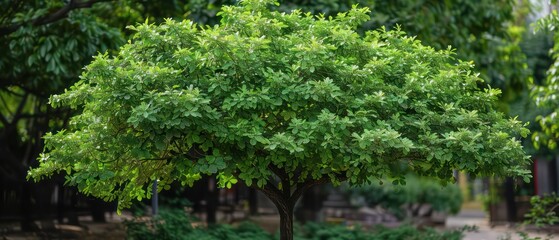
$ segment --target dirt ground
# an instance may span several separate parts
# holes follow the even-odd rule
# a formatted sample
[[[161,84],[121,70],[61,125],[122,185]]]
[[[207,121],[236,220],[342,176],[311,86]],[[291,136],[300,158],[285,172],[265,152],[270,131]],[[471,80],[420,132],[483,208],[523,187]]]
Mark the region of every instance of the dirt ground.
[[[96,223],[92,221],[91,217],[87,216],[79,218],[80,226],[69,225],[65,224],[55,224],[54,229],[46,231],[24,232],[21,231],[17,222],[5,223],[0,223],[0,240],[48,240],[53,239],[68,240],[72,239],[99,240],[121,240],[126,238],[126,233],[123,221],[129,219],[133,219],[132,214],[123,211],[122,215],[110,214],[106,214],[107,223]],[[267,231],[276,232],[279,225],[279,218],[275,215],[269,216],[265,215],[256,217],[252,221],[256,222]],[[218,212],[218,222],[231,223],[231,220],[239,220],[229,218]],[[40,227],[42,223],[38,222],[35,224]]]
[[[120,216],[115,215],[107,216],[107,223],[95,223],[88,217],[80,217],[80,226],[61,224],[55,224],[54,229],[45,231],[39,230],[32,232],[21,232],[17,223],[5,223],[0,226],[0,239],[5,240],[30,240],[71,239],[100,240],[121,240],[126,238],[124,226],[122,223],[125,219],[130,219],[131,216],[124,214]],[[39,226],[42,224],[38,223],[36,224]]]

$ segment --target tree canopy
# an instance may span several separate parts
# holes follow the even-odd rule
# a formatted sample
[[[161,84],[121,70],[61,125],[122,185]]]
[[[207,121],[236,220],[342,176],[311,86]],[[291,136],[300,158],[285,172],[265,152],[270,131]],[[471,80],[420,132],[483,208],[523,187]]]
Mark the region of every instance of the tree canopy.
[[[82,111],[70,121],[69,129],[45,135],[46,148],[40,159],[40,167],[31,170],[28,176],[37,180],[62,170],[68,174],[67,183],[78,187],[82,192],[109,200],[118,199],[120,209],[129,206],[130,200],[150,197],[149,184],[157,178],[162,189],[176,180],[189,185],[203,175],[217,174],[221,187],[228,187],[240,180],[264,192],[277,206],[283,221],[292,214],[293,206],[303,191],[314,185],[327,182],[339,183],[346,180],[352,185],[366,183],[387,177],[403,184],[405,173],[412,172],[450,182],[454,170],[463,170],[476,175],[528,175],[523,168],[529,161],[516,137],[528,135],[523,123],[505,117],[494,109],[500,90],[479,86],[483,81],[472,71],[473,63],[456,60],[453,50],[436,50],[397,29],[369,31],[360,36],[355,29],[369,19],[369,9],[355,7],[334,17],[315,16],[296,10],[290,13],[273,12],[267,7],[274,1],[244,0],[238,6],[224,6],[220,12],[221,24],[213,26],[198,25],[188,20],[178,22],[170,19],[159,25],[146,23],[130,28],[137,33],[116,55],[100,54],[86,67],[80,81],[62,94],[51,97],[50,102],[55,107],[68,106]]]
[[[510,108],[507,104],[517,101],[522,92],[527,90],[526,80],[530,77],[526,62],[526,57],[519,45],[522,40],[526,15],[530,12],[531,4],[527,1],[503,0],[452,0],[442,1],[420,0],[322,0],[318,1],[296,0],[284,0],[282,5],[272,8],[282,12],[289,12],[294,9],[301,9],[316,14],[324,14],[328,16],[334,16],[338,13],[348,11],[353,5],[357,4],[361,7],[371,8],[370,19],[359,26],[357,31],[362,32],[383,27],[391,30],[399,24],[403,31],[418,38],[425,45],[431,46],[438,50],[445,49],[449,46],[456,48],[456,59],[474,61],[476,70],[485,81],[495,88],[500,88],[503,92],[499,108],[506,111]],[[235,0],[201,0],[188,2],[184,7],[189,11],[188,17],[199,23],[213,25],[219,22],[219,17],[216,13],[222,5],[235,4]]]

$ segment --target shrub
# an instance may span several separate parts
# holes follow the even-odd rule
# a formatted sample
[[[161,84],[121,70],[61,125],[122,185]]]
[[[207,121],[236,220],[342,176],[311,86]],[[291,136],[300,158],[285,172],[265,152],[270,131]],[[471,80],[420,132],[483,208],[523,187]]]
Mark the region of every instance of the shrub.
[[[468,228],[459,229],[450,231],[444,231],[440,232],[431,228],[426,228],[422,230],[410,225],[405,225],[395,228],[388,228],[379,225],[371,232],[361,230],[358,228],[352,229],[345,226],[335,225],[331,225],[316,223],[307,223],[301,231],[296,234],[294,239],[299,240],[381,240],[400,240],[404,239],[409,240],[453,240],[462,239],[464,231],[472,230]]]
[[[127,239],[134,240],[150,240],[154,239],[163,240],[180,240],[184,239],[209,240],[242,240],[246,239],[255,240],[269,240],[278,239],[278,236],[272,235],[253,223],[249,222],[245,222],[236,227],[229,225],[220,224],[211,226],[207,228],[198,228],[192,227],[192,222],[193,218],[189,216],[181,209],[162,209],[160,214],[157,218],[147,221],[141,221],[137,218],[131,221],[125,221],[127,232]],[[421,230],[409,225],[405,225],[397,228],[389,228],[378,226],[372,231],[365,231],[358,228],[349,228],[345,226],[310,222],[302,227],[296,229],[294,239],[299,240],[396,240],[404,239],[409,240],[448,240],[461,239],[464,229],[441,232],[428,228]]]
[[[375,183],[358,187],[350,188],[345,188],[345,192],[353,199],[357,199],[361,197],[365,200],[364,204],[371,207],[380,206],[390,211],[399,217],[404,217],[406,209],[412,217],[418,215],[418,207],[422,205],[430,205],[432,210],[448,213],[457,213],[460,209],[462,202],[462,198],[460,190],[458,186],[451,184],[444,186],[434,180],[426,178],[421,178],[414,176],[408,176],[405,185],[397,185]]]
[[[185,213],[182,209],[161,209],[160,213],[156,218],[147,221],[143,221],[139,218],[129,221],[125,221],[127,232],[127,239],[136,240],[150,240],[154,239],[161,240],[187,240],[191,239],[204,240],[240,240],[244,239],[259,240],[273,240],[272,235],[252,223],[248,222],[242,223],[236,228],[229,225],[216,225],[205,228],[200,228],[192,227],[193,218]]]

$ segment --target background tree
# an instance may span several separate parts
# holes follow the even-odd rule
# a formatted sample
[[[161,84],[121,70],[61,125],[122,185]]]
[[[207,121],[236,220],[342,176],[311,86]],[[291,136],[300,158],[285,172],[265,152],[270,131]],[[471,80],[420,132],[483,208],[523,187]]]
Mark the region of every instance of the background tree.
[[[126,32],[121,31],[126,25],[149,18],[156,21],[168,16],[182,16],[184,11],[181,5],[171,0],[153,2],[139,1],[73,0],[69,1],[52,0],[46,1],[30,1],[13,0],[0,2],[0,9],[4,10],[0,15],[0,47],[5,50],[0,52],[0,189],[3,193],[0,206],[0,212],[12,211],[13,205],[7,203],[21,202],[19,213],[23,215],[22,229],[29,230],[32,224],[31,212],[35,210],[36,204],[43,204],[40,209],[49,209],[55,183],[41,183],[42,186],[33,185],[24,180],[29,167],[37,164],[36,160],[43,147],[42,135],[46,132],[64,128],[73,112],[65,108],[53,109],[47,104],[49,95],[59,93],[77,81],[84,65],[88,64],[95,53],[117,48],[124,43]],[[107,13],[112,14],[110,18],[103,16]]]
[[[537,113],[539,114],[536,118],[540,128],[532,134],[532,138],[535,148],[540,150],[540,152],[557,152],[557,142],[559,135],[559,122],[557,119],[557,114],[559,110],[558,98],[559,90],[559,75],[558,71],[559,63],[559,34],[556,29],[559,25],[559,16],[556,10],[558,1],[554,0],[550,2],[550,7],[554,10],[547,16],[537,21],[534,25],[534,38],[543,37],[545,43],[549,43],[547,37],[551,36],[553,46],[549,51],[547,57],[551,59],[551,64],[541,64],[539,66],[548,67],[546,72],[537,72],[539,78],[535,78],[536,81],[532,82],[531,96],[536,104],[539,108]],[[526,223],[534,224],[538,227],[544,227],[550,225],[556,224],[558,220],[556,213],[559,200],[557,193],[553,192],[537,196],[533,196],[530,201],[531,207],[530,211],[526,215]],[[518,233],[521,235],[526,233]],[[539,63],[537,61],[534,65]]]
[[[354,8],[333,18],[316,17],[296,11],[288,14],[268,10],[269,1],[246,0],[239,6],[222,8],[220,25],[212,27],[168,20],[163,25],[145,24],[132,28],[136,33],[132,42],[123,46],[115,56],[100,55],[86,68],[81,81],[64,93],[51,98],[52,105],[84,108],[80,114],[72,118],[69,129],[45,136],[47,151],[42,155],[40,167],[32,170],[28,176],[37,180],[61,171],[68,173],[67,183],[77,186],[81,191],[108,200],[118,199],[120,209],[128,206],[132,200],[150,197],[151,193],[146,186],[158,178],[162,190],[175,180],[189,185],[203,175],[217,174],[220,186],[228,187],[240,180],[262,191],[279,208],[281,239],[292,239],[292,217],[294,205],[303,192],[314,185],[330,182],[337,184],[346,180],[354,186],[387,177],[404,184],[404,174],[410,171],[448,181],[453,178],[453,169],[465,170],[475,175],[491,174],[528,176],[523,167],[528,161],[516,136],[528,134],[522,123],[513,119],[506,119],[493,109],[499,91],[491,88],[479,89],[480,78],[472,72],[472,63],[456,61],[451,50],[437,51],[398,31],[372,31],[360,36],[354,30],[368,19],[369,9]]]
[[[42,134],[64,127],[72,113],[66,109],[53,109],[47,104],[50,94],[58,93],[74,82],[81,71],[84,64],[88,63],[94,53],[118,46],[122,41],[121,33],[94,18],[87,9],[98,1],[71,1],[67,3],[60,1],[1,1],[0,8],[5,10],[0,14],[0,48],[4,49],[0,54],[0,172],[3,194],[3,206],[8,207],[6,196],[19,196],[20,212],[23,216],[22,230],[32,229],[31,212],[35,209],[32,199],[38,204],[48,204],[53,188],[53,184],[32,185],[25,181],[26,171],[36,163],[36,159],[43,148]]]
[[[557,116],[559,109],[558,99],[559,91],[559,75],[558,71],[559,63],[558,59],[559,45],[556,43],[559,42],[559,33],[557,33],[556,29],[559,24],[559,16],[555,10],[553,13],[537,22],[536,27],[536,31],[548,31],[553,34],[554,46],[550,51],[550,55],[554,62],[549,67],[546,73],[546,78],[543,83],[536,83],[533,88],[532,95],[537,105],[547,111],[540,115],[539,115],[537,119],[541,127],[541,131],[535,132],[532,137],[537,147],[544,146],[554,150],[557,146],[557,140],[559,136],[559,121]]]

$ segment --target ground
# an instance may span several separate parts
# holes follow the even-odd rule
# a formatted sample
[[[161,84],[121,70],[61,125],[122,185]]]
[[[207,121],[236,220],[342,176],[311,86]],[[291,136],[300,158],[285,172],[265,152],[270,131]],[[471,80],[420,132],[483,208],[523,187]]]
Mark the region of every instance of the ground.
[[[125,230],[122,221],[131,218],[130,214],[125,213],[120,216],[115,215],[107,216],[108,223],[94,223],[90,218],[86,217],[80,218],[81,226],[61,225],[56,225],[58,231],[29,233],[23,233],[17,230],[17,224],[10,226],[5,224],[0,227],[0,237],[4,240],[28,240],[51,239],[76,239],[95,240],[99,239],[108,240],[117,240],[126,239]],[[521,226],[512,227],[505,225],[492,226],[488,223],[488,219],[483,211],[476,209],[464,209],[458,215],[454,216],[448,217],[445,223],[445,228],[459,228],[465,225],[477,226],[478,230],[474,232],[467,232],[464,240],[518,240],[523,239],[515,232],[526,229]],[[269,216],[260,216],[256,222],[264,225],[263,228],[269,231],[274,231],[273,223],[276,223],[277,217]],[[532,237],[542,237],[542,239],[559,239],[559,234],[557,236],[548,238],[547,234],[543,233],[539,233],[534,230],[530,229],[528,234]]]

